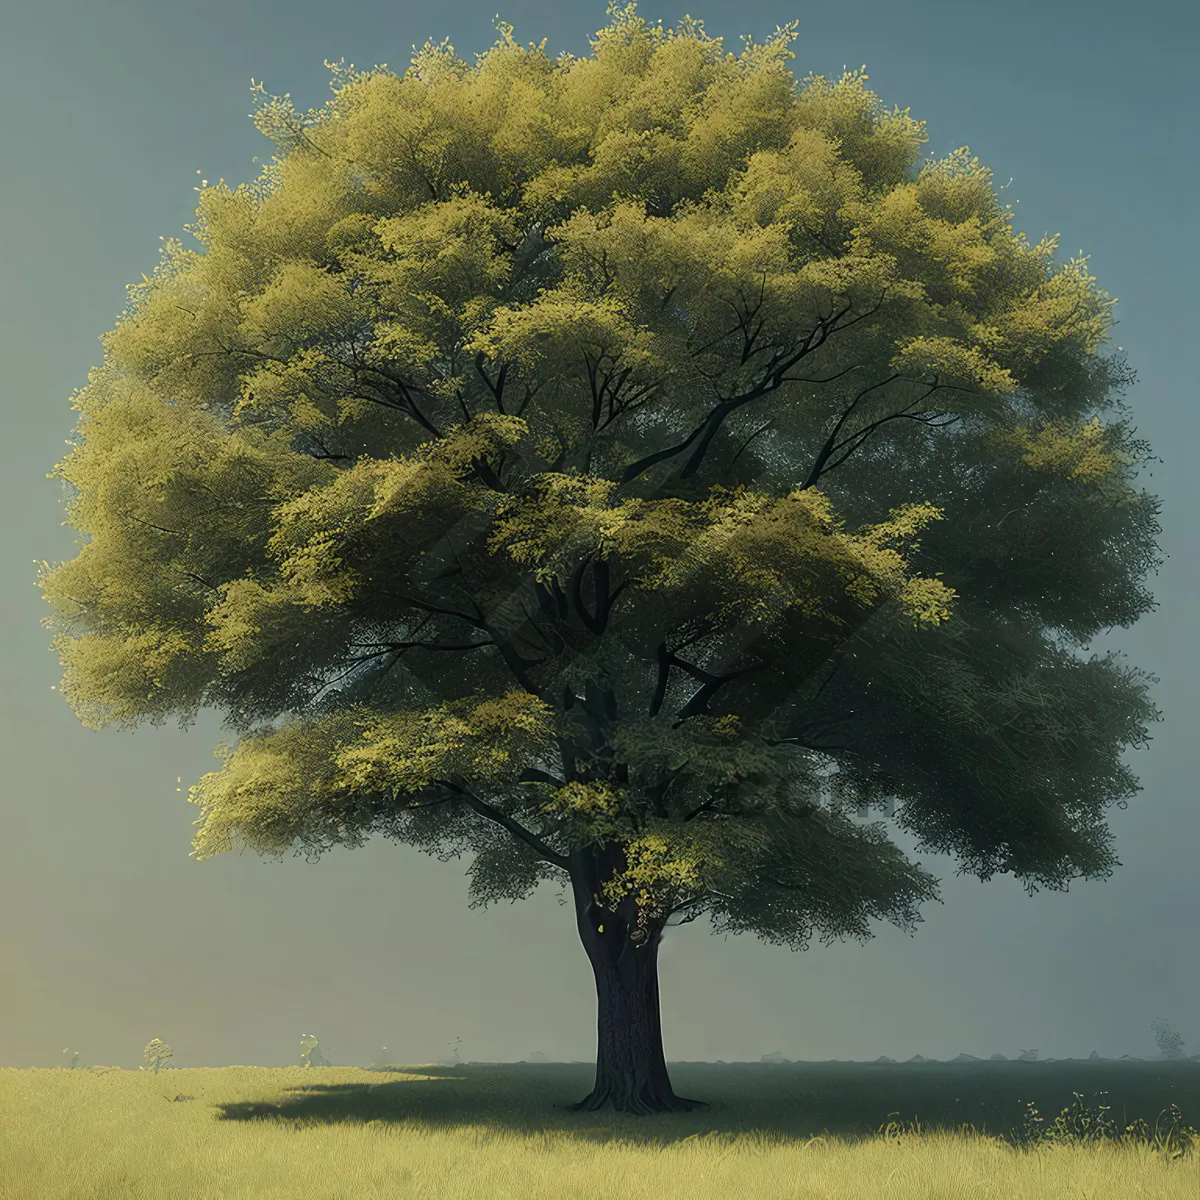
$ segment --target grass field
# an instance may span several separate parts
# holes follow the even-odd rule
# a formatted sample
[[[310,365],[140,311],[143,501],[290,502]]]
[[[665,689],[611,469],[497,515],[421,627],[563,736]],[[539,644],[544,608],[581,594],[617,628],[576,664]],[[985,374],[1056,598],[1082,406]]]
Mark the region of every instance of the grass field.
[[[419,1197],[423,1200],[733,1200],[755,1198],[887,1200],[1197,1199],[1200,1195],[1200,1140],[1190,1130],[1200,1106],[1200,1064],[1008,1064],[671,1064],[676,1092],[712,1102],[710,1112],[643,1118],[569,1112],[565,1106],[590,1090],[593,1068],[584,1064],[471,1064],[457,1067],[357,1068],[170,1068],[157,1073],[113,1068],[0,1070],[0,1200],[114,1200],[121,1198],[366,1200]],[[1142,1118],[1150,1128],[1170,1103],[1185,1120],[1184,1130],[1157,1140],[1077,1140],[1095,1133],[1096,1104],[1062,1116],[1056,1140],[1029,1141],[1022,1132],[1030,1100],[1052,1120],[1083,1090],[1106,1103],[1119,1130]]]

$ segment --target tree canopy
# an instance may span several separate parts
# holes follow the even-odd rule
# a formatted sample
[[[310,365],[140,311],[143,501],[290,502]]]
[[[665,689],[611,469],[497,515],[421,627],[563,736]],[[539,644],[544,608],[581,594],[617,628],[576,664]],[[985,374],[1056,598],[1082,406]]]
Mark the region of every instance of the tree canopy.
[[[469,851],[472,903],[526,897],[543,878],[570,882],[596,928],[635,943],[707,911],[716,927],[803,949],[811,936],[868,938],[870,917],[910,927],[938,882],[861,815],[875,809],[981,878],[1012,872],[1031,890],[1108,874],[1115,863],[1104,813],[1139,790],[1123,755],[1157,718],[1147,676],[1089,642],[1153,606],[1144,580],[1157,563],[1158,503],[1135,480],[1146,454],[1119,399],[1133,373],[1105,347],[1113,313],[1082,258],[1055,266],[1056,237],[1030,245],[969,149],[923,161],[924,123],[882,105],[859,72],[796,80],[787,68],[795,22],[735,57],[691,19],[667,31],[613,5],[587,59],[518,45],[509,26],[473,67],[428,42],[404,73],[333,66],[333,99],[306,114],[258,85],[255,121],[277,152],[254,184],[202,188],[191,251],[172,238],[153,277],[142,279],[75,402],[79,439],[57,469],[84,542],[76,558],[42,570],[68,701],[90,727],[193,720],[201,707],[221,709],[240,740],[190,792],[202,811],[192,853],[323,851],[380,833],[445,857]]]

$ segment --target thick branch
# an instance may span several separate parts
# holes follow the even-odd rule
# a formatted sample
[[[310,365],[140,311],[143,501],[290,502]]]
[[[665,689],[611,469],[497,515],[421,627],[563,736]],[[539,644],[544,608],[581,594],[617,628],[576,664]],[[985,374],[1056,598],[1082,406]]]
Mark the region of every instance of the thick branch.
[[[665,803],[666,793],[674,782],[685,772],[691,760],[689,759],[670,771],[666,777],[658,782],[650,791],[651,802],[657,815],[665,820],[669,816]]]
[[[584,625],[596,636],[601,636],[605,630],[608,617],[617,596],[627,585],[627,581],[618,586],[611,594],[608,589],[609,571],[607,562],[603,560],[592,560],[588,558],[578,567],[571,580],[572,594],[575,608]],[[582,596],[582,581],[585,568],[590,560],[592,563],[596,610],[595,616],[588,612]]]
[[[756,670],[761,670],[765,664],[759,663],[721,675],[713,675],[694,665],[672,656],[673,664],[701,682],[702,686],[681,709],[676,722],[676,727],[691,716],[706,713],[708,703],[719,688],[741,676]]]
[[[476,812],[503,827],[515,837],[530,846],[546,861],[565,871],[569,872],[570,863],[568,857],[557,852],[531,831],[521,825],[511,817],[480,799],[467,789],[453,781],[439,781],[444,786],[462,796],[468,805]]]
[[[608,619],[616,600],[622,591],[629,585],[629,581],[625,580],[608,594],[608,598],[602,614],[600,618],[600,631],[603,632],[606,627]]]
[[[566,786],[565,782],[539,768],[525,767],[519,781],[523,783],[546,783],[561,788]]]
[[[734,679],[752,671],[762,669],[763,664],[757,664],[736,670],[723,675],[714,675],[693,664],[679,658],[672,652],[667,650],[665,641],[657,646],[658,676],[655,693],[651,702],[648,715],[653,717],[662,709],[671,669],[677,667],[702,683],[702,687],[695,693],[680,712],[675,727],[691,716],[705,712],[709,701],[718,689]]]
[[[528,658],[520,654],[509,639],[499,635],[497,630],[485,626],[507,667],[526,692],[535,695],[540,694],[527,674],[528,668],[540,667],[544,659]]]
[[[471,466],[476,475],[485,486],[494,491],[507,494],[508,490],[485,459],[481,458],[472,459]]]
[[[501,366],[496,384],[493,385],[483,366],[484,362],[484,356],[482,352],[476,355],[474,363],[477,372],[492,393],[499,413],[504,414],[502,398],[505,381],[509,368],[507,364]]]
[[[608,620],[616,600],[620,594],[629,584],[628,580],[624,581],[613,590],[609,592],[609,567],[607,561],[600,559],[593,564],[593,577],[595,586],[596,614],[589,627],[598,637],[606,630]]]

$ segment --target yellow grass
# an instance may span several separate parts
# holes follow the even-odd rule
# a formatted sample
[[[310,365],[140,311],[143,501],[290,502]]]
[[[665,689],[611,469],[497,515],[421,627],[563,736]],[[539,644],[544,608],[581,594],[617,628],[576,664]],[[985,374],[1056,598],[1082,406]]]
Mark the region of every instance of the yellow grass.
[[[1017,1150],[996,1139],[969,1133],[926,1133],[868,1137],[856,1142],[822,1137],[792,1137],[746,1129],[721,1132],[713,1113],[644,1118],[568,1112],[554,1106],[579,1097],[576,1082],[533,1072],[525,1093],[494,1088],[485,1069],[456,1070],[453,1081],[414,1067],[403,1071],[239,1067],[219,1069],[170,1069],[157,1074],[108,1068],[85,1070],[0,1070],[0,1200],[114,1200],[120,1198],[366,1200],[418,1197],[425,1200],[727,1200],[742,1198],[890,1200],[1106,1200],[1196,1200],[1200,1195],[1200,1152],[1172,1160],[1146,1145],[1046,1146]]]

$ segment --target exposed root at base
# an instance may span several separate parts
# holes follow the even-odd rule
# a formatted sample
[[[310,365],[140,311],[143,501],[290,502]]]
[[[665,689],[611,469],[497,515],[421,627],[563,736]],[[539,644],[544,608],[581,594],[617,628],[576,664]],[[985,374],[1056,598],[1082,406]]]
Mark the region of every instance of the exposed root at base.
[[[614,1111],[636,1115],[651,1115],[672,1112],[708,1111],[712,1107],[708,1102],[681,1097],[671,1092],[664,1095],[645,1087],[632,1094],[616,1095],[611,1088],[595,1090],[579,1102],[565,1106],[568,1110],[594,1112],[611,1105]]]

